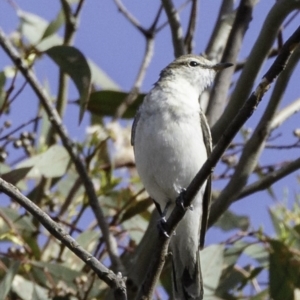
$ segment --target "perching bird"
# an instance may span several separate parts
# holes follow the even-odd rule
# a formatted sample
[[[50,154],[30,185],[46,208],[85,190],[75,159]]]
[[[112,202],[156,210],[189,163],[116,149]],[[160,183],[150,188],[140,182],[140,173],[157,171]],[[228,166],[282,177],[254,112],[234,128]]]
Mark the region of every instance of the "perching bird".
[[[132,129],[132,143],[134,150],[137,170],[146,189],[150,196],[154,201],[162,217],[168,217],[172,211],[179,195],[190,183],[196,174],[201,168],[211,151],[211,141],[210,130],[199,104],[199,97],[206,87],[211,84],[215,76],[216,72],[232,65],[227,63],[215,64],[201,56],[185,55],[178,58],[161,71],[160,77],[152,89],[146,96],[136,115]],[[203,247],[208,218],[211,189],[211,182],[210,177],[199,191],[193,202],[193,209],[187,212],[176,229],[176,235],[171,237],[170,246],[172,252],[173,270],[173,287],[174,299],[203,299],[203,286],[200,266],[199,247]]]

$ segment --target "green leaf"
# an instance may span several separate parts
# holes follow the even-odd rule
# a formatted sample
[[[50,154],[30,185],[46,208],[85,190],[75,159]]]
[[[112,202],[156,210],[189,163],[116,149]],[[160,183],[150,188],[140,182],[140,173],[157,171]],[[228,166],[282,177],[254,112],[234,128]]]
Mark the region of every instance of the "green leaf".
[[[63,11],[60,11],[55,19],[49,23],[42,36],[41,39],[42,40],[52,35],[57,32],[64,22],[65,21],[65,17]]]
[[[22,36],[26,38],[30,44],[35,46],[38,50],[42,52],[51,47],[62,44],[62,38],[55,34],[50,35],[46,38],[42,38],[49,25],[49,22],[37,15],[27,12],[19,10],[18,14],[20,21],[19,30]]]
[[[256,295],[250,298],[250,300],[262,300],[269,299],[269,291],[270,290],[266,289]]]
[[[20,263],[21,262],[17,261],[12,264],[12,265],[8,270],[5,275],[0,284],[0,299],[6,299],[6,297],[8,294],[11,288],[11,287],[14,277],[16,274],[19,268]]]
[[[223,267],[224,249],[224,245],[220,244],[211,245],[200,252],[200,256],[201,266],[204,283],[204,295],[214,295],[219,283]]]
[[[220,228],[224,231],[229,231],[235,229],[240,229],[244,231],[248,229],[250,224],[248,216],[244,215],[238,215],[228,210],[219,218],[219,219],[215,224],[215,226]]]
[[[2,179],[14,185],[15,185],[21,180],[25,178],[25,177],[31,169],[33,167],[25,167],[23,168],[19,168],[3,174],[2,176],[1,174]]]
[[[264,247],[260,244],[250,244],[246,249],[245,247],[244,253],[251,257],[257,261],[262,265],[266,267],[268,266],[268,260],[269,254],[266,248]]]
[[[3,102],[5,102],[6,94],[5,87],[6,79],[5,72],[1,71],[3,72],[0,72],[0,107],[2,110],[2,106],[6,103]]]
[[[121,223],[129,219],[138,214],[140,214],[146,210],[152,205],[153,205],[153,201],[149,198],[143,200],[135,202],[133,206],[131,206],[126,210],[121,219],[120,222]]]
[[[300,289],[300,258],[299,254],[297,255],[298,252],[294,251],[290,251],[290,249],[282,243],[278,241],[272,240],[270,244],[272,248],[270,252],[270,269],[269,273],[270,293],[271,298],[275,300],[294,300],[294,291],[296,288]]]
[[[92,76],[92,80],[93,84],[104,90],[120,90],[120,88],[117,83],[115,83],[100,67],[95,64],[92,60],[88,59],[88,64],[89,64]]]
[[[80,96],[80,109],[79,122],[81,122],[84,113],[86,108],[90,93],[91,85],[91,72],[89,66],[85,57],[79,50],[74,47],[70,46],[54,46],[46,51],[47,55],[59,66],[61,70],[69,75],[72,79],[76,86]]]
[[[13,291],[18,295],[20,299],[25,300],[35,300],[40,299],[47,300],[51,300],[48,289],[42,287],[31,281],[26,279],[22,276],[16,275],[13,281]]]
[[[128,95],[128,93],[117,91],[105,90],[103,91],[99,91],[91,93],[87,108],[90,112],[99,116],[114,116],[118,107],[122,104],[124,100]],[[123,116],[123,118],[128,118],[130,119],[134,117],[138,108],[141,104],[146,94],[139,94],[137,98],[134,103],[129,106]]]
[[[32,157],[20,163],[17,167],[18,168],[32,167],[27,176],[31,178],[39,178],[43,176],[47,178],[51,178],[60,177],[64,175],[69,165],[70,159],[69,155],[65,148],[59,145],[53,145],[45,152]]]

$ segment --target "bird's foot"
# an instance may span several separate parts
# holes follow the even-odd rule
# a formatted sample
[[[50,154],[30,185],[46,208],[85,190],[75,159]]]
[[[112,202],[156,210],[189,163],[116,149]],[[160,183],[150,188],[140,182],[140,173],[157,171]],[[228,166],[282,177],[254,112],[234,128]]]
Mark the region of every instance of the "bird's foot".
[[[184,202],[185,198],[186,190],[185,188],[182,188],[180,193],[178,197],[176,199],[176,205],[180,207],[183,211],[186,211],[188,208],[191,212],[192,210],[193,212],[194,208],[192,204],[188,207],[186,207],[184,206]]]

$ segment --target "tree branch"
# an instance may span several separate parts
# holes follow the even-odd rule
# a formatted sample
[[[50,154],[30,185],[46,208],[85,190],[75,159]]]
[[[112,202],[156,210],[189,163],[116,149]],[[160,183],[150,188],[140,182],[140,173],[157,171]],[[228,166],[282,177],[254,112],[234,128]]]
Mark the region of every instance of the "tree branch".
[[[180,22],[180,18],[177,10],[176,10],[172,0],[161,0],[167,16],[171,30],[172,38],[174,53],[175,57],[178,57],[184,54],[186,54],[186,51],[184,45],[183,30]]]
[[[187,49],[187,53],[192,53],[193,51],[193,40],[196,27],[198,11],[199,4],[198,6],[198,0],[192,0],[192,4],[190,13],[189,22],[189,23],[187,31],[184,42],[185,48]]]
[[[279,30],[286,16],[292,11],[300,8],[300,2],[296,0],[281,0],[276,2],[266,18],[255,44],[249,56],[234,90],[231,96],[230,101],[221,117],[212,128],[212,136],[214,141],[218,141],[224,130],[238,112],[248,97],[255,81],[258,73],[263,63],[268,56],[268,54],[277,36]]]
[[[123,300],[127,299],[126,294],[126,288],[125,284],[124,279],[121,275],[117,275],[100,263],[97,258],[93,257],[90,253],[85,250],[69,235],[55,222],[43,211],[26,197],[14,186],[8,183],[1,178],[0,179],[0,191],[11,197],[35,217],[51,234],[53,236],[62,242],[66,246],[78,257],[83,261],[96,273],[98,277],[109,285],[114,291],[115,299]]]
[[[89,203],[95,215],[107,246],[108,251],[112,264],[114,270],[123,271],[123,267],[118,254],[117,243],[114,237],[110,234],[108,226],[105,220],[104,214],[101,208],[92,182],[81,159],[80,159],[73,141],[69,137],[66,129],[64,126],[60,117],[55,109],[52,105],[52,101],[48,97],[39,83],[31,69],[29,69],[24,60],[23,60],[0,28],[0,44],[3,49],[11,59],[26,79],[39,99],[47,114],[50,121],[60,137],[64,146],[68,152],[85,187],[87,195],[88,195]]]
[[[242,0],[237,10],[234,23],[233,24],[221,61],[235,63],[237,59],[241,46],[243,40],[247,29],[252,18],[252,12],[254,7],[257,2],[256,0]],[[208,121],[209,125],[212,127],[219,118],[222,115],[227,98],[226,96],[230,87],[232,75],[234,74],[235,70],[234,68],[230,68],[224,72],[219,72],[216,76],[213,87],[211,92],[207,110],[206,114]]]
[[[257,97],[261,97],[259,93],[264,93],[263,87],[268,88],[271,82],[281,73],[290,57],[288,68],[279,77],[268,105],[261,119],[252,136],[245,146],[238,164],[235,168],[235,171],[230,181],[218,197],[213,203],[209,223],[212,224],[223,214],[246,184],[249,176],[253,171],[257,163],[258,158],[264,147],[265,142],[268,136],[269,136],[271,121],[275,114],[282,95],[289,80],[293,70],[299,58],[299,54],[298,51],[293,52],[295,48],[300,42],[300,26],[288,40],[287,40],[279,54],[263,78],[259,86],[263,89],[257,89],[256,92]]]
[[[273,130],[280,126],[282,123],[294,114],[300,111],[300,98],[296,100],[288,105],[276,114],[276,115],[272,121],[271,125],[271,129]]]
[[[260,180],[249,185],[244,188],[234,200],[232,203],[237,201],[251,194],[264,190],[268,188],[276,182],[290,174],[300,169],[300,158],[298,158],[298,159],[292,162],[288,163],[284,166],[280,168],[280,169],[270,173]]]

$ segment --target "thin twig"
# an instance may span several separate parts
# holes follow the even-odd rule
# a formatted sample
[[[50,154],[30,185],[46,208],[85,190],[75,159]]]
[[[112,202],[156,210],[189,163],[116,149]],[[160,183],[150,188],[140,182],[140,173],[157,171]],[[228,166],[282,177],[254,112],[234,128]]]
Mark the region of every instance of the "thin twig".
[[[114,118],[114,120],[121,118],[127,109],[136,99],[138,95],[148,67],[151,61],[153,54],[154,42],[154,38],[149,36],[146,40],[146,49],[137,77],[133,86],[130,93],[128,95],[117,109]]]
[[[141,26],[139,22],[126,8],[121,1],[122,0],[114,0],[120,12],[127,18],[130,23],[140,31],[143,35],[147,35],[147,30]]]

